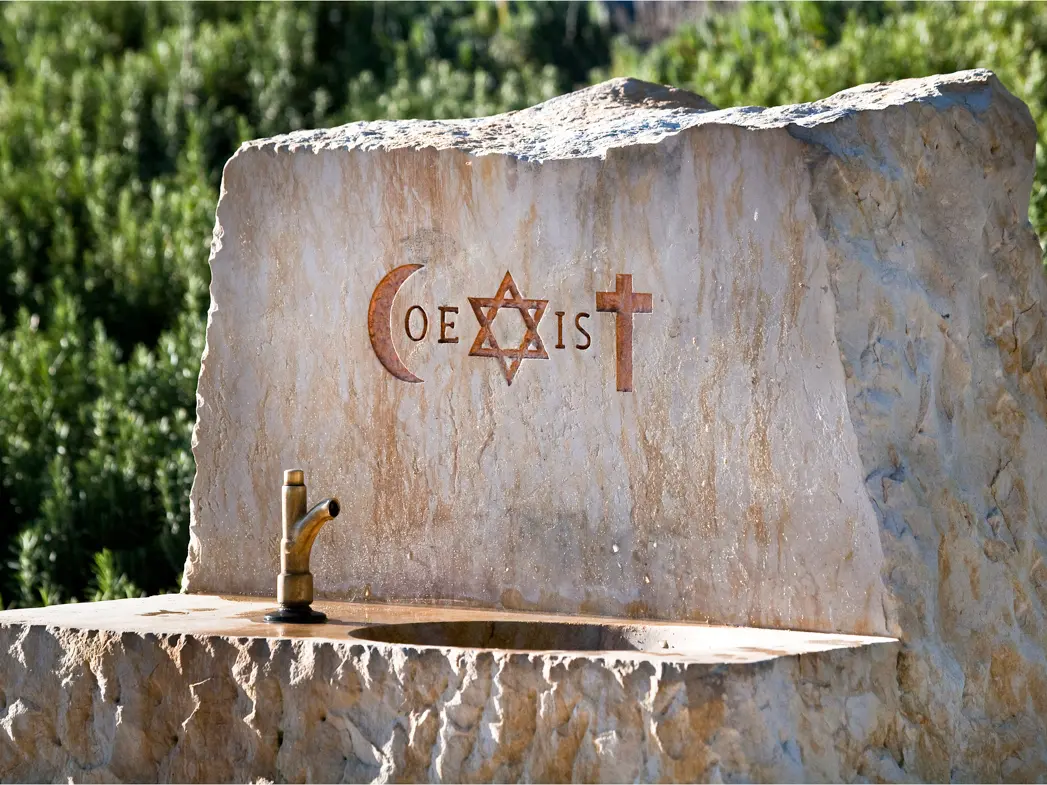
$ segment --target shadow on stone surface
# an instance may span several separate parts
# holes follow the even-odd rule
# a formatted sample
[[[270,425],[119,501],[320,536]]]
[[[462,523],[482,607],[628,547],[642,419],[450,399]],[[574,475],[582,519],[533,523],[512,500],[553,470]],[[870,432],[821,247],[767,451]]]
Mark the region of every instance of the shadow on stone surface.
[[[654,652],[679,651],[689,638],[698,636],[701,631],[646,625],[638,626],[541,622],[462,621],[453,622],[378,625],[353,630],[351,637],[374,642],[421,646],[536,651],[644,651]]]

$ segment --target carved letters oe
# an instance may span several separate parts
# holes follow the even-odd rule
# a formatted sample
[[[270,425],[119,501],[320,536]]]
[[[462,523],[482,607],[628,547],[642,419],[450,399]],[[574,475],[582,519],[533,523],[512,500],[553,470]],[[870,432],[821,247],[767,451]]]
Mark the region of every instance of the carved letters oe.
[[[510,272],[506,273],[493,297],[467,297],[479,327],[468,353],[469,357],[489,357],[497,359],[507,383],[511,385],[525,359],[550,359],[538,328],[549,301],[523,297]],[[652,314],[654,301],[650,293],[633,292],[631,274],[617,274],[615,291],[596,292],[595,311],[615,315],[616,386],[619,392],[631,392],[633,388],[633,344],[634,314]],[[398,355],[392,340],[391,312],[396,293],[406,280],[424,265],[410,264],[394,268],[379,282],[372,295],[368,312],[368,326],[371,343],[377,357],[388,372],[401,381],[416,383],[424,381],[409,370]],[[493,323],[502,311],[517,312],[523,322],[524,334],[518,346],[501,347],[494,333]],[[429,315],[421,305],[410,305],[405,315],[403,327],[408,338],[415,342],[424,340],[429,333]],[[460,311],[457,306],[439,305],[438,344],[457,344],[460,338],[453,334],[460,324],[455,320]],[[590,312],[578,311],[572,320],[577,334],[576,350],[585,351],[591,347],[592,339],[582,322],[591,318]],[[557,311],[557,350],[564,350],[564,319],[567,311]]]

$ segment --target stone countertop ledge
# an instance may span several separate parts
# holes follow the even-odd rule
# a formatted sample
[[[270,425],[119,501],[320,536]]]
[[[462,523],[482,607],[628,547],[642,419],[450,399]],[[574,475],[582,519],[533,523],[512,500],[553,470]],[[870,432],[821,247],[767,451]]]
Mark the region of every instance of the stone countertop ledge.
[[[313,607],[328,614],[328,623],[310,625],[265,623],[263,615],[277,606],[270,598],[172,594],[143,598],[0,612],[0,626],[17,625],[120,635],[129,634],[165,637],[190,635],[196,638],[271,639],[389,647],[485,650],[638,660],[646,659],[702,664],[754,663],[781,657],[893,642],[893,638],[742,627],[625,620],[591,616],[574,616],[427,606],[382,605],[327,601],[315,602]],[[573,630],[652,630],[652,650],[616,648],[631,644],[611,637],[612,648],[601,650],[599,635],[571,634]],[[520,634],[503,646],[472,633],[476,625],[486,625],[490,629],[520,629]],[[462,633],[456,641],[454,626],[449,636],[433,642],[433,625],[455,624]],[[375,631],[395,633],[388,625],[400,625],[406,640],[375,638]],[[642,646],[648,641],[637,638],[633,646]]]
[[[0,612],[0,778],[5,781],[152,782],[299,781],[342,782],[600,781],[699,781],[731,776],[747,780],[843,779],[853,764],[834,751],[834,739],[845,725],[852,729],[881,708],[873,693],[890,686],[898,643],[879,637],[573,617],[452,608],[379,606],[337,602],[316,603],[332,620],[322,626],[270,625],[261,618],[275,603],[268,599],[184,594]],[[582,634],[573,638],[576,650],[512,650],[387,643],[357,637],[379,631],[431,631],[432,623],[481,625],[483,634],[540,622],[536,633],[571,629],[651,631],[647,644],[669,644],[669,651],[577,651],[603,639]],[[822,752],[799,756],[813,742]]]

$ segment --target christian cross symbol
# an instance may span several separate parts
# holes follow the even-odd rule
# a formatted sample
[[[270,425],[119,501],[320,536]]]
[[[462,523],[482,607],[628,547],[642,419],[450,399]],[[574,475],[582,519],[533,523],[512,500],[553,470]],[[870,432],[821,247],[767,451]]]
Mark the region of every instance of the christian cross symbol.
[[[651,313],[653,309],[653,299],[651,293],[632,293],[632,274],[617,274],[616,279],[616,290],[612,292],[596,292],[596,309],[600,312],[612,312],[616,314],[616,370],[617,390],[621,392],[631,392],[633,388],[632,373],[633,313]]]

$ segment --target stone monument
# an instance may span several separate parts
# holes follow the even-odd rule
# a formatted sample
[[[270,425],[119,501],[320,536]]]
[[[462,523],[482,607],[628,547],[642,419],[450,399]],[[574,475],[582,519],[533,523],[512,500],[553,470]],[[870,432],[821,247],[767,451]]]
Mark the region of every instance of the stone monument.
[[[333,780],[358,781],[1033,780],[1047,778],[1047,464],[1047,331],[1040,249],[1027,217],[1037,133],[1027,109],[985,70],[852,89],[810,105],[719,110],[697,95],[624,78],[514,113],[469,120],[360,123],[246,143],[226,165],[212,248],[212,302],[199,387],[191,539],[182,596],[0,613],[0,777],[15,780]],[[312,586],[328,624],[266,624],[281,566],[281,477],[301,468],[311,496],[338,495],[342,514],[322,530],[312,550]]]
[[[845,368],[839,360],[828,246],[811,205],[810,146],[787,133],[754,133],[709,120],[709,107],[693,94],[620,81],[509,115],[458,122],[355,125],[263,141],[243,147],[226,166],[214,248],[209,340],[200,381],[192,535],[185,585],[190,592],[270,593],[278,552],[270,522],[279,518],[278,496],[270,491],[288,466],[307,467],[311,485],[337,492],[353,519],[331,527],[316,544],[317,590],[331,599],[396,601],[443,600],[477,606],[886,634],[879,530],[847,404]]]

